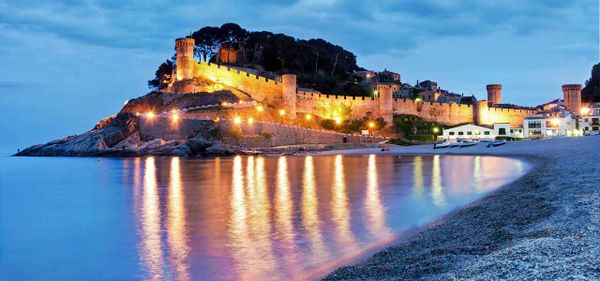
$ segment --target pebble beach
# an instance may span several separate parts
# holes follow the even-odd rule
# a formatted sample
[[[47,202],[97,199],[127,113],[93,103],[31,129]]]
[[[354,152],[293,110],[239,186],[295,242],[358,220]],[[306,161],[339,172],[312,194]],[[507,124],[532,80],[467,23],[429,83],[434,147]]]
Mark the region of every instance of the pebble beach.
[[[600,136],[517,141],[489,149],[483,142],[473,147],[438,149],[434,150],[432,145],[393,146],[387,151],[375,148],[327,151],[318,154],[377,154],[400,155],[453,154],[462,155],[491,155],[521,158],[532,164],[532,169],[524,176],[475,202],[449,214],[405,237],[401,237],[389,247],[367,258],[350,265],[343,266],[326,276],[326,280],[600,280]]]

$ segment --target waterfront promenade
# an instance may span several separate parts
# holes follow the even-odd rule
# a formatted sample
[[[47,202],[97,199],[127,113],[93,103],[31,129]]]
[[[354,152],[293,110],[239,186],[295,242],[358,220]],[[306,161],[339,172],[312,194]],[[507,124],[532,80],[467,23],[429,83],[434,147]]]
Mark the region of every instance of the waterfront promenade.
[[[390,247],[358,263],[340,268],[327,276],[326,280],[484,280],[555,280],[559,279],[600,280],[600,191],[599,181],[600,169],[600,136],[587,137],[511,142],[499,147],[487,148],[482,144],[472,147],[433,150],[431,145],[424,145],[405,147],[393,147],[384,153],[377,149],[362,149],[342,151],[328,151],[321,154],[362,154],[366,153],[385,154],[458,154],[495,155],[524,158],[534,165],[531,172],[486,197],[448,215],[407,237],[402,237]]]

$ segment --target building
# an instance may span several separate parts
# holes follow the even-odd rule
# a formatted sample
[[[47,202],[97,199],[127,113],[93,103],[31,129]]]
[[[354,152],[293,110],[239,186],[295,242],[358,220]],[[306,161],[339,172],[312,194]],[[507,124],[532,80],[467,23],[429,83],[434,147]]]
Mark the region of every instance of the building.
[[[596,131],[596,132],[600,131],[600,103],[591,104],[586,106],[581,109],[581,122],[580,127],[584,133],[591,131]]]
[[[401,75],[398,73],[393,72],[386,69],[383,70],[385,71],[379,72],[379,81],[382,82],[390,82],[401,83]]]
[[[581,131],[577,129],[577,121],[576,116],[567,111],[563,111],[558,113],[542,113],[530,115],[524,119],[523,126],[523,134],[525,138],[540,137],[567,136],[574,136],[581,135]]]
[[[438,91],[438,83],[434,81],[428,80],[426,80],[419,83],[418,84],[419,87],[427,91],[436,92]]]
[[[512,136],[510,134],[510,123],[496,123],[491,126],[483,126],[472,124],[467,124],[461,125],[443,130],[442,135],[443,139],[452,142],[466,140],[493,140],[497,137],[501,136],[506,137]]]

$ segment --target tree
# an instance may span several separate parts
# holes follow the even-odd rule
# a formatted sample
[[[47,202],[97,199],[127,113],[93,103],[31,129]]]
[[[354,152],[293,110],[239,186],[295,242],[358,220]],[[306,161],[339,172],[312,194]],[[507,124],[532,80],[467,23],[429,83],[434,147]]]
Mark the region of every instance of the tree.
[[[148,87],[151,89],[156,90],[163,89],[166,85],[167,84],[163,82],[172,74],[172,71],[175,65],[173,61],[171,60],[167,60],[161,64],[155,72],[155,78],[153,79],[148,81]]]
[[[582,90],[582,101],[587,103],[596,102],[600,102],[600,62],[592,67],[591,75],[590,79],[586,80],[585,86]]]
[[[221,44],[220,37],[220,28],[207,26],[202,28],[199,30],[192,33],[192,36],[195,40],[195,46],[194,51],[196,56],[206,62],[207,61],[216,54]]]

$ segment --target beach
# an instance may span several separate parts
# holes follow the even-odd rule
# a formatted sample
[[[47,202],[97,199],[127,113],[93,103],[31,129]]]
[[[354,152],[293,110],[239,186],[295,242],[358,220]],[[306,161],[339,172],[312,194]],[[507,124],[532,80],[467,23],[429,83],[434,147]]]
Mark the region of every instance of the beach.
[[[526,175],[479,200],[447,215],[408,236],[402,236],[391,246],[357,263],[339,268],[327,276],[325,280],[534,280],[600,280],[600,190],[598,182],[600,174],[600,136],[538,140],[514,141],[501,146],[489,148],[482,143],[472,147],[460,148],[433,149],[433,145],[393,146],[388,151],[372,148],[320,152],[319,154],[372,154],[410,155],[445,154],[478,155],[492,155],[521,158],[531,163],[532,169]]]

